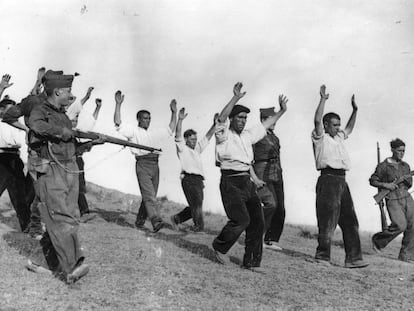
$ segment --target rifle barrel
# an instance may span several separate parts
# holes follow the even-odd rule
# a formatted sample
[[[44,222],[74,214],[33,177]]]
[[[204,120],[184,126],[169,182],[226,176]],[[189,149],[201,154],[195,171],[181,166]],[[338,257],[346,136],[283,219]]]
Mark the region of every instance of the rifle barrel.
[[[106,142],[119,145],[140,149],[152,152],[161,152],[162,150],[160,149],[147,146],[133,143],[129,141],[110,136],[94,132],[85,132],[77,130],[74,130],[74,136],[78,138],[84,138],[94,140],[99,139],[101,136],[105,141]]]

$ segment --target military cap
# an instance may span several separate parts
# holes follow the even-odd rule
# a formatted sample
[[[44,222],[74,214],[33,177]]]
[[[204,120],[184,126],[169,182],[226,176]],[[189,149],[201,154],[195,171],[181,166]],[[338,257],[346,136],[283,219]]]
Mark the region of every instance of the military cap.
[[[229,118],[231,118],[240,113],[243,112],[249,113],[250,111],[250,109],[242,105],[235,105],[232,110],[230,114],[229,113]]]
[[[72,86],[72,83],[75,76],[79,74],[71,75],[67,75],[63,74],[63,71],[58,71],[48,70],[45,74],[42,80],[43,84],[46,89],[52,90],[56,88],[67,88]]]
[[[274,115],[275,113],[274,108],[275,110],[275,107],[271,107],[269,108],[260,108],[260,118],[266,118]]]

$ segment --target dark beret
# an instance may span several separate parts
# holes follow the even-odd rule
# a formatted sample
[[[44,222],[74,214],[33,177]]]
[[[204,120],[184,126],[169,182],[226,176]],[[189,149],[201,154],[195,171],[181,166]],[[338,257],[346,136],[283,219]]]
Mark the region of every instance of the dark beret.
[[[250,109],[242,105],[235,105],[232,110],[229,116],[229,118],[231,118],[240,113],[243,112],[249,113],[250,111]]]
[[[391,148],[394,149],[399,148],[397,147],[405,146],[405,144],[401,139],[397,138],[393,140],[390,143]]]

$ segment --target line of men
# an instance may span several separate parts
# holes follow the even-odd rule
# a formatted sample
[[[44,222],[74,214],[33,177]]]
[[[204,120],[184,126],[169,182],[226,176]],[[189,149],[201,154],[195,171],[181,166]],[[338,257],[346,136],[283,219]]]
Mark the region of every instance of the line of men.
[[[191,129],[184,132],[184,141],[181,136],[183,120],[187,117],[184,107],[178,113],[175,99],[170,102],[171,118],[167,128],[150,129],[151,115],[146,109],[137,112],[138,126],[121,123],[121,106],[125,97],[119,90],[115,94],[115,106],[114,121],[116,130],[127,139],[135,143],[157,148],[161,137],[175,135],[177,154],[181,164],[182,187],[189,206],[179,213],[171,216],[172,229],[179,229],[179,224],[193,218],[192,232],[201,232],[205,229],[202,212],[204,177],[200,156],[214,133],[216,142],[216,164],[221,170],[220,190],[224,209],[229,220],[212,244],[218,263],[229,264],[228,252],[241,235],[245,231],[245,250],[242,267],[253,270],[259,270],[264,247],[280,251],[278,243],[283,229],[285,215],[282,170],[280,163],[280,144],[273,132],[276,123],[286,111],[287,97],[279,95],[279,111],[275,112],[274,107],[261,109],[261,122],[249,129],[245,129],[249,108],[236,103],[245,96],[240,82],[233,87],[233,97],[220,113],[215,115],[211,126],[203,139],[197,141],[197,132]],[[84,262],[84,258],[77,235],[78,226],[79,168],[75,161],[78,142],[72,132],[72,124],[67,115],[67,111],[74,99],[70,89],[75,75],[66,75],[59,71],[49,71],[42,75],[41,84],[45,91],[33,96],[28,114],[24,114],[29,132],[29,162],[35,172],[35,189],[40,201],[39,207],[42,220],[47,228],[42,240],[48,265],[56,274],[67,282],[72,283],[88,273],[89,268]],[[316,262],[329,265],[332,234],[339,224],[343,233],[346,268],[361,268],[369,265],[362,257],[358,228],[358,221],[345,175],[350,166],[349,156],[344,146],[344,141],[352,132],[356,120],[357,108],[354,95],[351,100],[353,111],[344,131],[340,129],[340,117],[335,113],[324,114],[326,101],[329,97],[324,86],[320,86],[321,99],[315,113],[312,138],[316,167],[321,173],[316,186],[316,209],[318,224],[318,245],[315,256]],[[401,232],[405,232],[400,259],[406,261],[412,260],[412,200],[407,191],[410,185],[410,177],[405,178],[405,188],[391,180],[388,171],[379,173],[379,167],[371,178],[372,186],[391,190],[386,200],[392,224],[387,230],[373,236],[373,247],[379,251]],[[142,228],[147,218],[151,221],[154,233],[170,225],[161,218],[156,197],[159,183],[158,153],[143,150],[131,149],[136,161],[136,173],[142,197],[135,224],[137,228]],[[396,178],[406,172],[408,164],[402,162],[401,149],[406,144],[396,139],[391,145],[393,156],[386,160],[389,166],[404,166],[391,177]],[[27,216],[22,216],[18,204],[14,204],[23,231],[27,226]],[[1,93],[10,85],[8,76],[4,76],[0,88]],[[7,147],[0,146],[1,151],[7,153]],[[405,209],[404,213],[396,213],[401,209]],[[88,142],[92,145],[103,142]],[[15,119],[10,124],[16,126]],[[394,195],[398,191],[404,195]]]

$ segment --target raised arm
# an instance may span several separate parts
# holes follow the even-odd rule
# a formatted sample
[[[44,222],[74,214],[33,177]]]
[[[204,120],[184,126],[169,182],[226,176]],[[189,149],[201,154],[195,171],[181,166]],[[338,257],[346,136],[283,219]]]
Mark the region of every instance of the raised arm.
[[[170,103],[171,116],[170,120],[169,127],[172,133],[174,132],[177,124],[177,106],[176,101],[174,98]]]
[[[0,100],[3,94],[4,90],[13,85],[13,83],[10,83],[11,76],[8,74],[4,74],[6,75],[3,75],[1,80],[0,83]]]
[[[102,104],[102,100],[98,98],[95,99],[96,106],[92,116],[93,116],[94,119],[97,120]]]
[[[245,92],[241,92],[241,89],[243,85],[241,82],[237,82],[233,88],[233,94],[234,94],[232,98],[229,102],[223,109],[219,115],[217,120],[221,123],[224,123],[227,119],[236,103],[247,93]]]
[[[80,101],[80,102],[82,106],[88,101],[86,100],[89,100],[91,94],[94,88],[95,87],[89,87],[85,95]]]
[[[114,122],[116,126],[119,126],[121,123],[121,115],[120,111],[121,109],[121,105],[124,100],[124,94],[120,93],[122,92],[118,90],[115,94],[115,103],[116,101],[114,116]]]
[[[42,80],[45,74],[45,67],[42,67],[38,69],[37,76],[35,83],[31,91],[30,90],[30,95],[39,95],[41,92]]]
[[[352,108],[353,110],[351,115],[344,130],[344,131],[347,136],[351,134],[355,125],[357,113],[358,108],[355,102],[355,95],[352,95],[351,102]]]
[[[288,101],[288,99],[283,95],[279,95],[279,104],[280,108],[278,112],[277,112],[272,116],[268,118],[262,122],[263,126],[267,129],[269,129],[272,125],[276,123],[281,116],[287,111],[287,107],[286,104]]]
[[[215,131],[215,126],[219,116],[219,113],[215,113],[213,120],[213,122],[210,128],[206,134],[206,137],[209,141],[213,135]]]
[[[179,111],[178,115],[178,119],[176,127],[175,138],[177,140],[179,140],[181,138],[182,130],[182,123],[183,121],[187,116],[189,114],[185,113],[185,108],[181,108]]]
[[[323,120],[322,122],[323,115],[325,108],[325,103],[328,98],[329,98],[329,94],[326,94],[326,87],[327,86],[323,85],[320,88],[320,101],[315,113],[314,120],[315,131],[318,136],[322,135],[324,130],[323,127]]]

